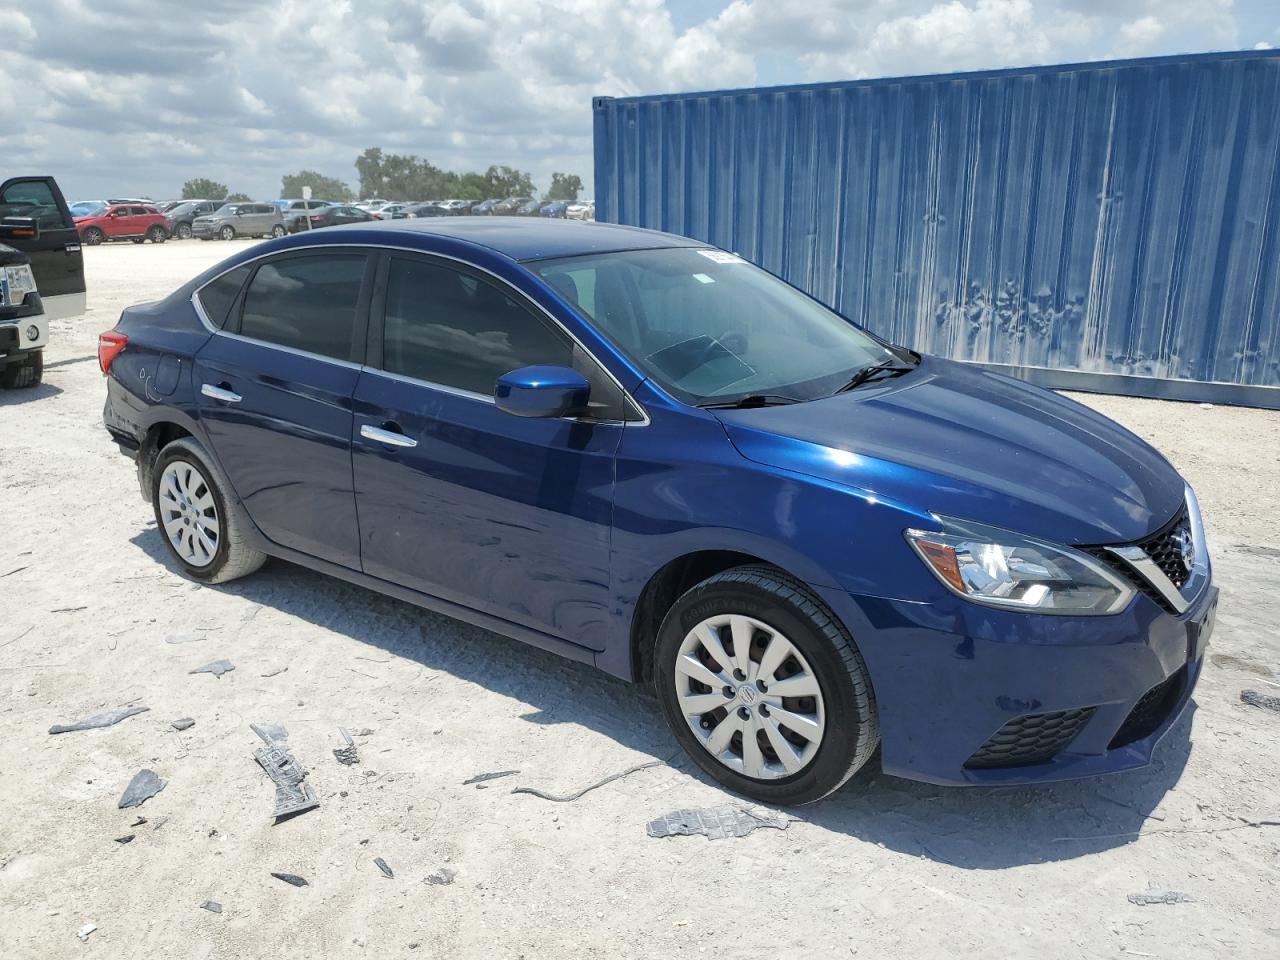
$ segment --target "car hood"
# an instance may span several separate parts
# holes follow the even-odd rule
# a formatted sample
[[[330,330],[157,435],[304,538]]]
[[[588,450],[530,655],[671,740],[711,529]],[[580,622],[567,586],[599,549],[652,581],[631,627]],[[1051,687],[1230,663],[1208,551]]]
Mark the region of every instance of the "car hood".
[[[846,485],[909,509],[974,520],[1065,544],[1103,544],[1138,540],[1168,521],[1184,500],[1184,480],[1160,453],[1123,427],[1082,405],[1050,391],[988,371],[926,356],[914,372],[825,399],[786,406],[716,411],[735,447],[748,459]]]

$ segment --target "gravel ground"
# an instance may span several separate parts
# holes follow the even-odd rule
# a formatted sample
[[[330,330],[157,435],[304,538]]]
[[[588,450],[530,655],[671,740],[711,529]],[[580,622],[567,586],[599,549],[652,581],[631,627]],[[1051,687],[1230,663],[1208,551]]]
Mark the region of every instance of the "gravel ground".
[[[790,812],[789,830],[764,829],[742,839],[646,838],[645,823],[673,810],[734,802],[681,760],[652,700],[634,688],[514,642],[278,561],[232,586],[200,588],[172,572],[130,464],[114,450],[99,422],[104,391],[94,341],[127,303],[160,295],[232,250],[229,244],[189,242],[157,246],[112,245],[87,250],[90,313],[54,326],[44,386],[0,396],[0,596],[0,957],[470,957],[871,956],[1200,957],[1280,955],[1280,715],[1238,701],[1244,687],[1280,696],[1280,413],[1142,400],[1080,396],[1159,446],[1197,487],[1207,516],[1224,600],[1196,702],[1143,771],[1035,789],[953,790],[888,778],[869,767],[829,802]],[[322,802],[319,809],[273,827],[271,786],[253,760],[252,722],[282,723]],[[565,804],[512,793],[513,785],[565,792],[653,759],[665,761]],[[110,728],[48,736],[48,727],[130,704],[151,708]],[[116,809],[121,792],[140,768],[153,769],[168,785],[139,809]],[[1137,906],[1126,898],[1153,889],[1187,894],[1193,902]],[[338,764],[339,727],[358,732],[359,766]],[[220,678],[188,671],[223,657],[236,669]],[[520,773],[474,786],[462,781],[500,769]],[[272,870],[306,877],[301,889],[272,878]],[[196,722],[182,733],[169,724],[184,716]]]

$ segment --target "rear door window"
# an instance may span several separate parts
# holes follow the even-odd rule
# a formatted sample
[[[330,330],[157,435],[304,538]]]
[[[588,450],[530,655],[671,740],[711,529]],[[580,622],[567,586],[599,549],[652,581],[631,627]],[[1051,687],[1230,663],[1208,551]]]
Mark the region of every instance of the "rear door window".
[[[22,180],[7,185],[0,196],[0,217],[27,217],[36,219],[40,229],[54,229],[66,226],[61,209],[49,183],[44,180]]]
[[[262,341],[347,361],[357,361],[362,355],[363,328],[357,331],[362,288],[368,257],[363,254],[326,254],[283,258],[262,264],[250,281],[245,294],[239,329],[241,335]]]

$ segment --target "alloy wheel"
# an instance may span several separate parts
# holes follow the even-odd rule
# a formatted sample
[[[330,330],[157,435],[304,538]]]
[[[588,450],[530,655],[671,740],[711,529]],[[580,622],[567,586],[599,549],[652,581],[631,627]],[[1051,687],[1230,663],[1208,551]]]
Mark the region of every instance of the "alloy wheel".
[[[192,229],[190,225],[185,223],[180,223],[176,229],[176,234],[179,239],[189,239],[192,235]]]
[[[160,515],[166,536],[178,556],[193,567],[203,567],[213,562],[221,535],[221,526],[212,489],[201,472],[194,464],[182,459],[175,459],[166,466],[161,477],[158,494]]]
[[[681,714],[701,745],[720,763],[739,774],[761,780],[776,780],[797,774],[812,761],[822,743],[825,726],[824,700],[817,678],[799,649],[781,632],[754,618],[731,613],[704,619],[686,635],[677,656],[673,678]]]
[[[226,225],[221,228],[220,235],[224,241],[229,241],[235,238],[235,229],[229,225]]]
[[[87,245],[98,245],[102,243],[104,238],[103,232],[96,228],[89,228],[83,235],[83,242]]]

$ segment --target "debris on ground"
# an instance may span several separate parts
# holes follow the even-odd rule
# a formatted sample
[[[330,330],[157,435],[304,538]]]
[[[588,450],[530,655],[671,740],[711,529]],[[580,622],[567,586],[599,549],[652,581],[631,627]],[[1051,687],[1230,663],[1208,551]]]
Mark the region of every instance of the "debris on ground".
[[[511,794],[530,794],[552,802],[573,802],[585,794],[609,783],[645,769],[661,765],[665,761],[655,760],[634,766],[609,776],[599,781],[589,785],[574,793],[563,795],[550,794],[535,788],[527,787],[517,787],[512,789]]]
[[[147,706],[131,706],[94,715],[86,719],[69,724],[58,724],[50,727],[48,733],[52,735],[98,728],[102,728],[114,725],[129,717],[150,711]]]
[[[1130,903],[1142,906],[1160,904],[1175,904],[1195,902],[1194,898],[1184,893],[1173,891],[1150,890],[1145,893],[1135,894],[1129,894],[1127,898]]]
[[[296,887],[308,886],[308,881],[304,878],[300,876],[286,873],[271,872],[271,876]]]
[[[335,748],[332,752],[336,759],[341,763],[345,765],[354,765],[359,763],[359,758],[356,746],[350,734],[343,728],[338,729],[346,742],[346,746],[341,748]]]
[[[457,875],[457,871],[449,867],[443,867],[434,873],[429,875],[425,878],[425,882],[431,885],[449,885],[453,883]]]
[[[260,674],[261,677],[268,678],[276,676],[288,670],[288,665],[277,667],[267,672]]]
[[[394,878],[394,873],[383,858],[379,857],[374,859],[374,864],[378,867],[385,877],[389,878]]]
[[[193,718],[185,717],[187,718],[180,718],[172,722],[171,725],[175,730],[182,731],[194,726],[195,722]]]
[[[518,770],[506,770],[483,773],[463,781],[463,785],[479,784],[490,780],[518,774],[521,772]]]
[[[130,826],[131,828],[135,828],[148,822],[146,817],[139,816]]]
[[[157,794],[164,789],[166,782],[149,769],[142,769],[133,778],[126,788],[119,801],[118,808],[123,809],[138,806]]]
[[[743,837],[757,829],[766,828],[787,830],[790,821],[784,817],[759,814],[746,808],[731,806],[677,810],[647,824],[646,831],[650,837],[661,838],[676,836],[705,835],[709,840]]]
[[[77,937],[83,942],[87,942],[91,934],[96,931],[97,927],[91,923],[87,923],[77,933]]]
[[[210,900],[206,900],[200,904],[201,908],[220,915],[222,911],[222,905],[218,902]]]
[[[133,834],[129,834],[121,837],[114,838],[114,842],[124,845],[133,841],[137,835]]]
[[[211,662],[205,665],[189,671],[190,674],[210,673],[219,678],[224,674],[235,669],[234,665],[229,660],[224,659]]]
[[[172,635],[164,638],[165,643],[173,645],[203,641],[205,638],[201,636],[187,635]]]
[[[274,814],[276,823],[319,806],[319,800],[311,786],[305,782],[306,771],[291,754],[285,741],[288,735],[283,726],[250,724],[251,729],[263,740],[266,746],[255,751],[254,758],[276,785],[275,810]]]
[[[1280,697],[1267,696],[1252,690],[1246,690],[1241,692],[1240,697],[1241,701],[1251,705],[1270,710],[1280,712]]]

